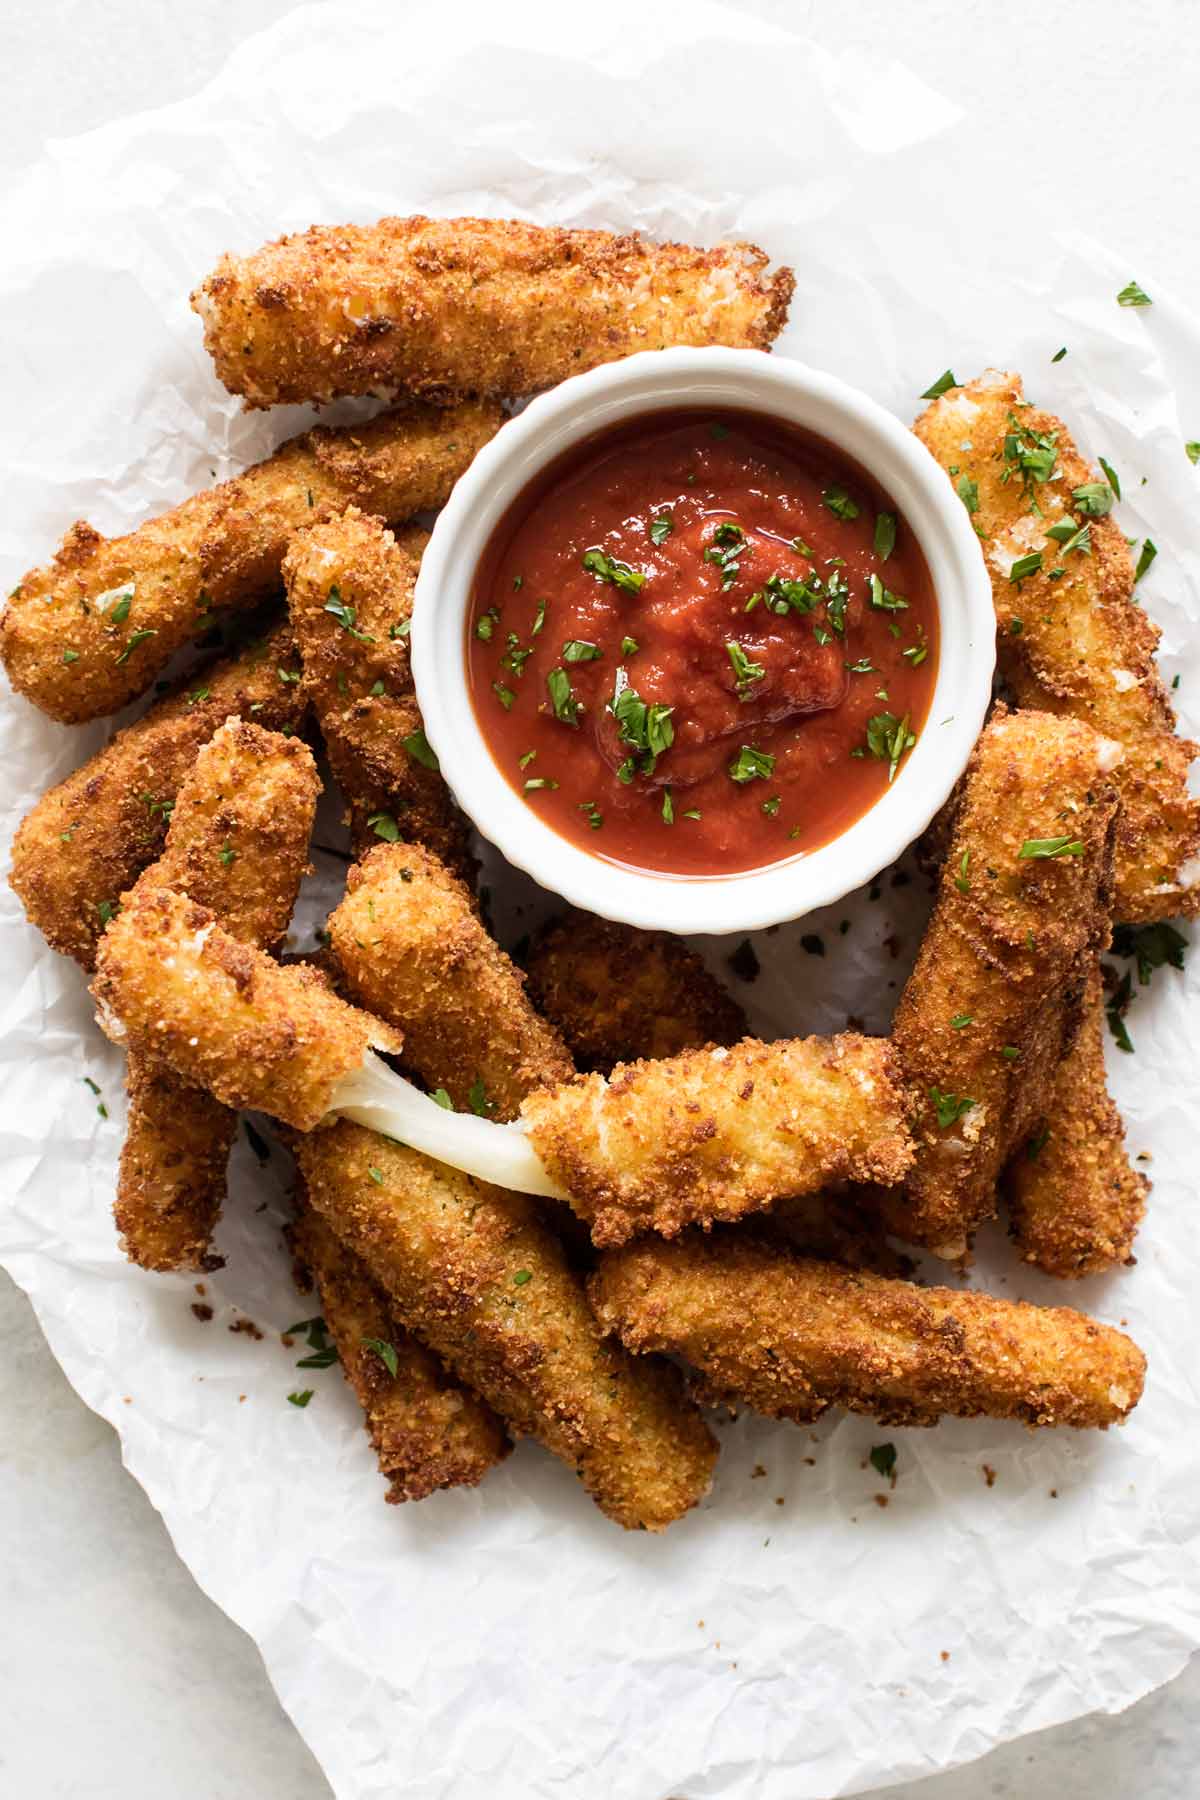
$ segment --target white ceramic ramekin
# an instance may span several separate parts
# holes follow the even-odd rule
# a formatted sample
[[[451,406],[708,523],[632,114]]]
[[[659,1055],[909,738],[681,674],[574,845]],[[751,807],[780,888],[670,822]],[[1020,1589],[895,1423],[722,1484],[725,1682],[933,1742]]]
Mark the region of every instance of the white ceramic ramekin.
[[[642,353],[576,376],[535,400],[478,453],[436,522],[416,587],[411,637],[414,673],[426,733],[459,805],[509,862],[578,907],[637,926],[688,934],[741,932],[800,917],[869,882],[916,838],[948,796],[981,729],[991,690],[995,626],[989,579],[966,511],[945,475],[920,442],[893,416],[854,387],[803,364],[754,350],[675,349]],[[929,718],[892,784],[869,810],[838,838],[819,848],[761,868],[721,876],[679,877],[629,868],[584,850],[555,833],[510,786],[494,761],[474,715],[466,677],[466,623],[476,565],[502,515],[544,466],[584,438],[637,415],[682,406],[747,408],[820,434],[875,476],[916,534],[930,571],[939,611],[941,656]]]

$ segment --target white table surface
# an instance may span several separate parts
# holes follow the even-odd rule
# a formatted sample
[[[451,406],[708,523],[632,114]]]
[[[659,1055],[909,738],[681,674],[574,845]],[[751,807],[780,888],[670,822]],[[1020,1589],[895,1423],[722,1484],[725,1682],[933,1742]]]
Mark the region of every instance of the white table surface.
[[[277,1800],[328,1800],[330,1788],[274,1697],[255,1647],[194,1585],[144,1494],[122,1470],[116,1434],[82,1405],[51,1358],[27,1301],[0,1272],[0,1693],[0,1793],[15,1800]],[[1129,252],[1131,274],[1200,298],[1200,237],[1196,232],[1195,96],[1200,90],[1200,34],[1191,0],[1149,0],[1132,12],[1123,0],[1056,6],[1032,0],[858,0],[852,9],[817,0],[742,0],[742,4],[827,44],[886,47],[969,110],[983,142],[1009,144],[1011,191],[980,204],[1019,206],[1023,183],[1058,183],[1065,217]],[[288,0],[191,0],[187,6],[148,5],[145,0],[8,2],[0,11],[0,65],[7,75],[0,117],[0,179],[34,157],[46,137],[75,134],[122,114],[193,93],[245,37],[294,9]],[[1191,1800],[1200,1787],[1200,1662],[1119,1718],[1094,1717],[1008,1745],[965,1769],[889,1790],[899,1800],[1129,1800]]]

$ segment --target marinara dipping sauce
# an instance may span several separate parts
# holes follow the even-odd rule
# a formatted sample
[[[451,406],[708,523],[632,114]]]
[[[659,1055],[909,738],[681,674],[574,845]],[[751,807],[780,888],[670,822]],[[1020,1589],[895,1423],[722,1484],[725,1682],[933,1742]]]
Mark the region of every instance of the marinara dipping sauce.
[[[474,711],[496,762],[513,788],[564,837],[620,864],[683,876],[714,876],[757,867],[818,847],[843,832],[882,795],[926,721],[936,675],[939,624],[931,580],[919,547],[893,503],[872,478],[828,442],[754,413],[673,410],[647,415],[591,439],[545,470],[507,511],[479,563],[468,623],[467,663]]]

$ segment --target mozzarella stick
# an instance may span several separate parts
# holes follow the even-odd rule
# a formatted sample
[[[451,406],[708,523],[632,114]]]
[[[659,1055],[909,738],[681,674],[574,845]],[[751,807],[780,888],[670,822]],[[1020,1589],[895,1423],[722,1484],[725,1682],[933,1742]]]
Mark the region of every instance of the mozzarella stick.
[[[100,934],[124,893],[161,853],[176,796],[199,751],[228,716],[238,715],[272,730],[295,732],[304,715],[296,647],[286,622],[260,642],[199,668],[40,800],[19,827],[13,843],[10,881],[30,918],[54,949],[91,970]]]
[[[407,631],[420,558],[429,534],[412,528],[396,537],[378,520],[352,507],[296,535],[283,564],[291,618],[303,660],[304,692],[316,715],[335,778],[349,807],[352,841],[359,855],[385,839],[422,843],[473,886],[477,866],[470,852],[470,826],[453,801],[425,737],[410,665]]]
[[[557,1033],[535,1012],[524,991],[524,978],[482,925],[467,889],[428,852],[411,843],[376,847],[349,874],[346,896],[327,922],[331,944],[353,998],[404,1033],[404,1060],[431,1089],[443,1089],[458,1110],[470,1109],[496,1119],[512,1119],[533,1089],[571,1080],[572,1059]]]
[[[473,1179],[347,1121],[298,1141],[297,1152],[311,1204],[370,1268],[400,1318],[504,1418],[515,1435],[531,1435],[573,1467],[605,1515],[629,1529],[661,1530],[699,1501],[708,1489],[718,1447],[670,1364],[629,1356],[600,1331],[581,1282],[529,1200]]]
[[[600,231],[537,227],[517,220],[385,218],[373,225],[319,226],[281,238],[246,256],[225,255],[190,297],[220,381],[252,409],[292,401],[328,401],[337,396],[403,390],[441,402],[464,392],[516,398],[553,385],[574,373],[645,349],[715,345],[767,349],[783,328],[795,283],[789,268],[767,275],[768,256],[752,244],[734,243],[707,250]]]
[[[209,908],[233,938],[272,950],[284,936],[308,862],[309,839],[320,785],[311,753],[303,743],[240,720],[229,720],[201,751],[175,802],[163,856],[140,877],[139,888],[168,887]],[[114,1214],[125,1252],[138,1265],[155,1270],[214,1266],[208,1247],[225,1195],[225,1170],[237,1116],[141,1048],[131,1047],[128,1072],[129,1112]]]
[[[1160,632],[1134,599],[1134,568],[1128,545],[1111,513],[1112,489],[1080,455],[1063,421],[1026,403],[1020,376],[993,371],[936,399],[916,421],[916,433],[948,472],[972,513],[992,582],[998,628],[999,671],[1018,705],[1079,718],[1122,746],[1123,758],[1112,774],[1121,802],[1116,844],[1114,917],[1123,922],[1146,922],[1197,911],[1200,902],[1200,802],[1187,792],[1187,769],[1200,747],[1175,735],[1175,716],[1154,660]]]
[[[1021,1420],[1032,1426],[1104,1427],[1123,1421],[1141,1396],[1146,1359],[1129,1337],[1068,1308],[1042,1308],[972,1292],[926,1287],[795,1256],[742,1233],[717,1232],[709,1236],[693,1233],[670,1244],[651,1238],[603,1256],[588,1286],[599,1319],[632,1351],[680,1354],[703,1374],[706,1397],[807,1424],[833,1405],[898,1425],[931,1425],[944,1415]]]
[[[58,721],[74,724],[112,713],[146,690],[175,652],[211,624],[214,610],[243,608],[277,587],[289,538],[321,510],[356,504],[395,521],[442,504],[479,447],[497,431],[502,416],[493,405],[471,402],[446,412],[415,409],[386,415],[365,425],[309,431],[234,479],[192,497],[125,536],[107,540],[84,521],[73,525],[50,564],[30,571],[16,587],[0,620],[0,653],[14,688]]]
[[[1028,1136],[1078,1024],[1088,966],[1109,938],[1115,795],[1107,777],[1114,747],[1079,720],[997,709],[972,756],[933,915],[895,1015],[892,1041],[916,1102],[916,1157],[902,1188],[881,1198],[888,1230],[952,1260],[966,1252],[969,1234],[996,1210],[997,1180],[1012,1151]]]
[[[558,1029],[580,1068],[607,1074],[617,1062],[668,1057],[709,1044],[732,1045],[747,1033],[746,1015],[686,943],[668,933],[645,931],[574,910],[548,924],[534,939],[524,962],[530,995],[539,1012]]]
[[[566,1192],[575,1211],[589,1222],[595,1245],[619,1245],[638,1232],[652,1230],[674,1237],[684,1226],[745,1217],[781,1197],[807,1194],[835,1180],[901,1181],[912,1159],[906,1104],[889,1043],[848,1033],[830,1039],[810,1038],[766,1044],[755,1041],[680,1054],[669,1060],[618,1065],[609,1080],[595,1074],[528,1096],[520,1113],[532,1145],[551,1178]]]
[[[1039,1105],[1039,1114],[1031,1135],[1008,1164],[1004,1180],[1013,1238],[1023,1259],[1047,1273],[1065,1278],[1084,1277],[1132,1260],[1132,1244],[1144,1211],[1149,1182],[1129,1164],[1122,1119],[1107,1090],[1104,1057],[1104,993],[1098,959],[1090,969],[1080,1031]]]
[[[370,1049],[399,1050],[400,1035],[333,995],[320,973],[297,963],[284,968],[263,952],[238,941],[219,926],[212,911],[171,890],[135,889],[109,926],[100,945],[92,991],[97,1000],[99,1023],[113,1040],[147,1052],[235,1110],[261,1110],[302,1132],[316,1128],[330,1111],[340,1083],[363,1070]]]
[[[421,1499],[441,1489],[476,1485],[512,1449],[501,1419],[469,1388],[455,1380],[442,1365],[393,1315],[387,1297],[358,1257],[341,1243],[325,1219],[300,1194],[292,1245],[316,1287],[323,1318],[339,1354],[342,1371],[363,1409],[365,1427],[388,1486],[386,1498],[392,1504]]]

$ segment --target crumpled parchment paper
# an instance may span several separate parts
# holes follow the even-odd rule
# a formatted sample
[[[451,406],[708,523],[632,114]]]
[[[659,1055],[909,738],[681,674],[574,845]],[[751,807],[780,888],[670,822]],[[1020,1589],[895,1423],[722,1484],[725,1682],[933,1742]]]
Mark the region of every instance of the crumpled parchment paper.
[[[294,1296],[280,1239],[287,1169],[240,1144],[207,1325],[192,1316],[193,1282],[138,1273],[119,1256],[109,1212],[122,1127],[121,1058],[96,1032],[80,973],[48,952],[4,891],[3,1189],[0,1259],[31,1296],[52,1347],[81,1396],[120,1431],[124,1455],[200,1584],[257,1640],[280,1696],[345,1800],[518,1800],[554,1795],[821,1800],[965,1761],[1005,1739],[1095,1708],[1120,1709],[1176,1672],[1199,1637],[1200,1409],[1195,1360],[1194,1069],[1197,970],[1160,972],[1128,1018],[1137,1054],[1110,1059],[1133,1150],[1151,1152],[1155,1191],[1135,1270],[1066,1291],[1020,1269],[998,1230],[985,1234],[976,1278],[1000,1292],[1081,1304],[1131,1329],[1150,1355],[1148,1394],[1126,1431],[1085,1437],[958,1422],[924,1434],[835,1419],[810,1432],[747,1418],[729,1426],[711,1500],[660,1540],[625,1536],[601,1518],[567,1471],[527,1444],[479,1490],[391,1509],[339,1372],[302,1373],[277,1333],[312,1307]],[[246,45],[196,98],[51,147],[1,203],[0,325],[8,351],[0,569],[9,587],[77,515],[117,532],[252,459],[305,421],[301,410],[243,417],[210,374],[186,294],[224,247],[249,248],[285,229],[411,210],[490,213],[707,240],[747,234],[798,271],[792,323],[779,348],[845,375],[910,420],[921,390],[949,364],[965,379],[989,362],[1012,367],[1120,472],[1124,528],[1161,548],[1138,596],[1164,628],[1162,662],[1187,723],[1200,726],[1200,507],[1182,440],[1200,434],[1200,331],[1162,295],[1151,310],[1119,310],[1113,297],[1132,273],[1154,294],[1153,272],[1063,233],[1059,184],[1007,211],[980,204],[1000,150],[972,142],[956,110],[899,65],[836,56],[731,10],[608,2],[603,8],[305,8]],[[756,941],[764,975],[738,988],[764,1031],[886,1024],[928,901],[919,878]],[[68,731],[9,699],[0,728],[9,821],[104,738],[103,727]],[[511,943],[547,902],[493,869],[501,928]],[[337,860],[318,854],[318,876],[295,936],[304,945],[341,875]],[[882,1438],[898,1448],[894,1492],[866,1461]],[[285,1396],[311,1384],[315,1399],[301,1412]],[[727,977],[728,941],[707,949]],[[227,1329],[248,1316],[263,1341]]]

